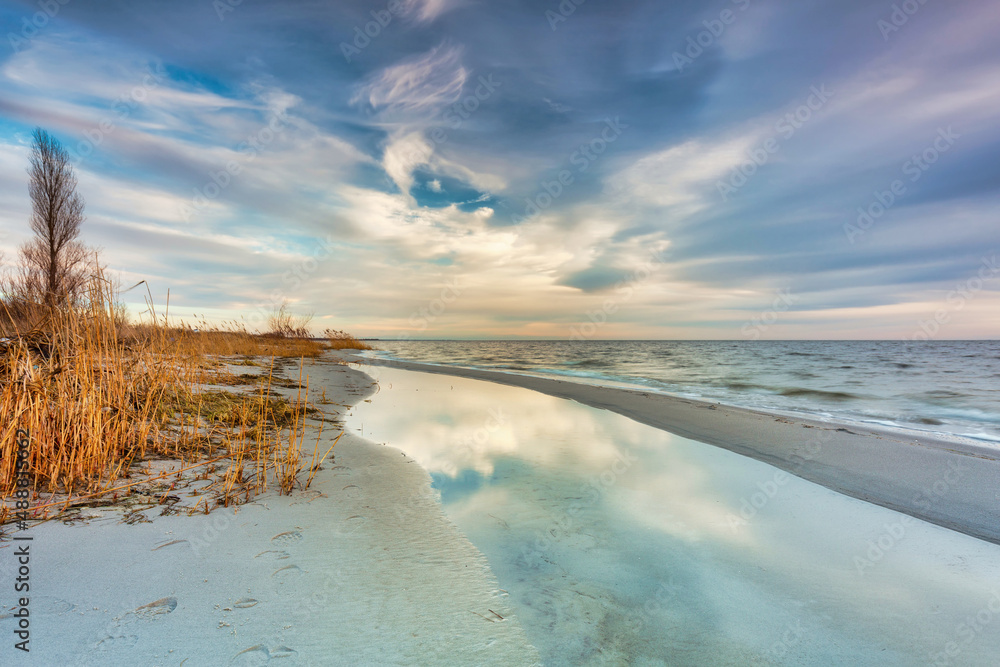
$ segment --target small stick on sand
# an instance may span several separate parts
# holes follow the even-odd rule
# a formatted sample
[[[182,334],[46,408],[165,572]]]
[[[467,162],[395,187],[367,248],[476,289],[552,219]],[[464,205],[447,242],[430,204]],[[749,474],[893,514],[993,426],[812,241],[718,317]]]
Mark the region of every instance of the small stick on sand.
[[[481,614],[472,610],[468,610],[472,613],[488,621],[488,622],[495,623],[496,621]]]

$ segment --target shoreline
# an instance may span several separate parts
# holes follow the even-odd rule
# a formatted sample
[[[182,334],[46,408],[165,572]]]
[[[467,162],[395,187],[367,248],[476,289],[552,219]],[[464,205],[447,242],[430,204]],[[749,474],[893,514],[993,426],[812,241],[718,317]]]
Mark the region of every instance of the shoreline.
[[[353,364],[394,367],[404,370],[469,378],[524,388],[620,414],[641,423],[752,458],[845,495],[878,505],[993,543],[1000,544],[1000,452],[992,448],[941,438],[912,436],[891,429],[852,423],[814,420],[629,389],[588,385],[569,381],[466,368],[362,357],[350,353],[336,358]]]

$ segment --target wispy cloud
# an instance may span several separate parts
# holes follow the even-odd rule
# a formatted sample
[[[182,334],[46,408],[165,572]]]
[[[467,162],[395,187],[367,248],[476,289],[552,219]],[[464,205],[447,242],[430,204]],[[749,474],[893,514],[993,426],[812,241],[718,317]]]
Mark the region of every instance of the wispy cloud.
[[[407,12],[414,17],[419,22],[424,23],[428,23],[433,21],[445,13],[458,7],[462,4],[461,0],[403,0],[407,8]]]
[[[386,122],[412,122],[426,119],[439,113],[447,106],[457,101],[468,77],[468,72],[461,62],[462,49],[454,46],[439,45],[424,53],[383,69],[371,78],[355,95],[352,101],[364,105]]]

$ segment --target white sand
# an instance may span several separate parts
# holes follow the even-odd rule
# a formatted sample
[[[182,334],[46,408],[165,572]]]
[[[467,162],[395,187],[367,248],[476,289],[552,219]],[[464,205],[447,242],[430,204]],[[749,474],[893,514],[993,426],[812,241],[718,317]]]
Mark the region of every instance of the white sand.
[[[121,512],[86,511],[101,518],[70,526],[54,521],[31,528],[31,653],[13,649],[16,620],[10,616],[14,573],[13,542],[0,547],[0,583],[5,591],[0,612],[0,663],[7,665],[245,665],[419,664],[532,665],[539,660],[482,555],[443,515],[430,490],[428,473],[399,451],[346,434],[308,492],[287,496],[267,495],[248,505],[195,516],[158,516],[159,508],[146,513],[153,522],[130,525],[120,523]],[[367,376],[340,366],[321,364],[309,367],[312,387],[326,386],[328,398],[340,404],[358,400],[373,391]],[[338,431],[327,427],[320,447],[323,452]]]

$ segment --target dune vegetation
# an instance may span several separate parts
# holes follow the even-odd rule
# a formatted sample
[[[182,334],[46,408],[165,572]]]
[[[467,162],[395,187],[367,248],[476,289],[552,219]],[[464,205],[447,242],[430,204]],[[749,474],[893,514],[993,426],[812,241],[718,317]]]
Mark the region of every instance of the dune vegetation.
[[[116,303],[112,285],[97,270],[77,304],[50,310],[43,305],[3,304],[0,347],[0,495],[8,499],[15,492],[18,431],[29,433],[28,467],[33,508],[44,516],[78,503],[120,493],[149,480],[139,472],[153,460],[171,459],[185,469],[201,465],[219,478],[215,506],[244,501],[271,487],[285,493],[309,485],[299,474],[315,467],[316,461],[303,460],[306,416],[322,416],[309,405],[304,363],[332,346],[324,340],[272,332],[252,333],[235,326],[211,329],[169,325],[150,308],[147,321],[130,323]],[[340,335],[332,348],[368,347],[348,336]],[[292,370],[284,378],[278,369]]]
[[[262,333],[236,323],[220,326],[171,324],[166,312],[158,313],[147,286],[146,310],[138,320],[131,319],[115,285],[92,252],[77,240],[84,209],[65,150],[48,134],[37,129],[31,158],[32,240],[23,245],[17,263],[6,268],[0,281],[0,498],[0,524],[11,518],[12,497],[25,498],[34,518],[52,516],[72,506],[107,502],[140,490],[148,496],[154,489],[167,499],[180,469],[213,480],[200,511],[244,501],[270,488],[285,493],[308,486],[319,460],[320,427],[313,448],[306,444],[306,417],[329,421],[310,405],[306,363],[329,349],[370,349],[344,332],[329,330],[327,339],[310,337],[307,318],[292,316],[286,303],[273,311]],[[313,452],[311,461],[304,458],[305,449]],[[166,466],[173,472],[153,474]]]

